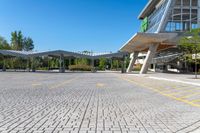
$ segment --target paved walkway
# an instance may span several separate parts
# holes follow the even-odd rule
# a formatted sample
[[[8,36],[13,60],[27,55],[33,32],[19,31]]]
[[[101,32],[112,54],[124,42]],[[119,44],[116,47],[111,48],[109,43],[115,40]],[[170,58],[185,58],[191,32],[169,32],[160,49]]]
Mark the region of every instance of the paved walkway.
[[[192,105],[183,101],[180,101],[162,94],[151,88],[170,89],[175,84],[170,84],[166,81],[160,82],[156,80],[111,73],[67,73],[63,74],[39,73],[0,73],[0,132],[5,133],[13,132],[24,133],[79,133],[77,132],[84,133],[171,133],[175,132],[180,133],[184,133],[197,130],[200,125],[200,108]],[[176,83],[175,86],[179,86],[183,88],[188,88],[188,86]],[[192,86],[193,89],[198,87]]]

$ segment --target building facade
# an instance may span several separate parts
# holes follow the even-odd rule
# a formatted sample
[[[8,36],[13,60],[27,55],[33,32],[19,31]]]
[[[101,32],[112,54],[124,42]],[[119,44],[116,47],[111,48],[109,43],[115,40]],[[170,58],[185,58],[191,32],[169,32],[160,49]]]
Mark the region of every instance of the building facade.
[[[149,0],[147,4],[140,14],[138,18],[142,21],[140,31],[133,36],[127,43],[125,43],[121,49],[121,51],[125,51],[136,55],[131,58],[138,58],[138,53],[143,52],[141,53],[146,53],[146,56],[140,72],[142,74],[147,73],[148,68],[152,64],[156,64],[163,61],[163,64],[168,61],[175,60],[175,57],[180,56],[177,54],[182,54],[176,49],[177,45],[177,41],[181,33],[200,27],[200,0]],[[129,66],[127,71],[129,72],[133,69],[136,59],[131,59]]]

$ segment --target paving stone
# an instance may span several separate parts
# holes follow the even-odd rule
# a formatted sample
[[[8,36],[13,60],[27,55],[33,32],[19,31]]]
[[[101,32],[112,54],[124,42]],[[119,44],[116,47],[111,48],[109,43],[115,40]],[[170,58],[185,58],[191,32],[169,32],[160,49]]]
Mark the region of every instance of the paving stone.
[[[121,74],[99,73],[94,74],[86,73],[68,73],[64,74],[50,73],[0,73],[0,133],[10,133],[14,132],[25,133],[174,133],[172,132],[183,133],[193,131],[200,128],[200,109],[185,103],[171,99],[153,91],[132,83],[126,81],[119,78]],[[158,82],[146,80],[139,78],[134,78],[140,83],[147,83],[156,88],[173,90],[172,85],[168,84],[168,82]],[[191,88],[195,88],[195,86],[184,86],[184,89]],[[181,84],[175,84],[176,87],[183,87]],[[98,86],[101,82],[102,86]]]

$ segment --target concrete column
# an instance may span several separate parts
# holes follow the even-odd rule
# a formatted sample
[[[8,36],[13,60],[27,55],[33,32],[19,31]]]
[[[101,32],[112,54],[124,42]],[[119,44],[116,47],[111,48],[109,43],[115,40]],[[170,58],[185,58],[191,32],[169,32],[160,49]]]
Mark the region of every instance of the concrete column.
[[[4,57],[3,60],[3,67],[2,71],[6,71],[6,66],[5,59],[6,61],[5,56],[2,57]]]
[[[27,71],[30,72],[30,58],[27,58]]]
[[[93,67],[94,67],[95,63],[94,65],[95,61],[95,59],[91,58],[90,61],[90,66]]]
[[[112,70],[113,66],[113,61],[111,57],[110,59],[110,70]]]
[[[139,52],[135,52],[131,54],[130,57],[131,61],[130,59],[129,65],[127,69],[127,73],[132,72],[134,65],[138,56]]]
[[[95,64],[94,65],[95,61],[96,60],[92,59],[91,60],[90,64],[92,68],[91,71],[92,72],[96,72],[95,67],[94,68]]]
[[[60,56],[59,64],[60,63],[59,67],[59,71],[60,73],[64,73],[65,72],[64,59],[64,55],[62,53]]]
[[[122,66],[121,73],[126,73],[126,56],[123,56],[122,62],[121,60]]]
[[[32,72],[35,72],[36,70],[35,66],[36,68],[35,64],[35,60],[33,56],[32,61],[32,65],[31,66]]]
[[[141,69],[140,74],[146,74],[148,70],[148,68],[149,66],[152,61],[153,57],[154,57],[157,49],[159,45],[160,44],[153,44],[149,46],[149,48],[148,52],[144,61],[144,63]]]

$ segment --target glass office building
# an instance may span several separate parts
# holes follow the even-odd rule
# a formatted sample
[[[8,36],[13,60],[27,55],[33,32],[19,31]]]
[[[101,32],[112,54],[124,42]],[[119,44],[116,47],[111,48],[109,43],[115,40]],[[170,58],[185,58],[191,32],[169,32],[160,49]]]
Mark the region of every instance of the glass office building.
[[[146,31],[144,31],[149,33],[164,32],[181,32],[190,30],[198,27],[198,0],[151,0],[148,4],[148,5],[143,11],[139,17],[139,19],[143,20],[143,19],[147,18],[148,22],[148,27]],[[162,19],[163,15],[166,15],[166,16],[165,20]],[[164,25],[160,25],[162,21],[166,21],[162,24]],[[165,13],[166,11],[167,12],[167,16]],[[145,13],[145,10],[148,10],[148,12],[146,11]]]
[[[121,51],[125,51],[131,53],[146,52],[147,56],[145,60],[142,68],[141,73],[146,73],[151,61],[155,64],[164,60],[169,62],[169,60],[164,58],[170,57],[170,59],[174,59],[172,57],[173,54],[177,56],[178,50],[176,50],[177,42],[176,42],[181,33],[200,27],[200,0],[149,0],[147,4],[140,14],[138,18],[142,21],[140,31],[131,38],[121,49]],[[163,64],[165,65],[168,63],[163,61]],[[154,57],[155,61],[152,61]],[[129,63],[132,64],[134,63]]]

